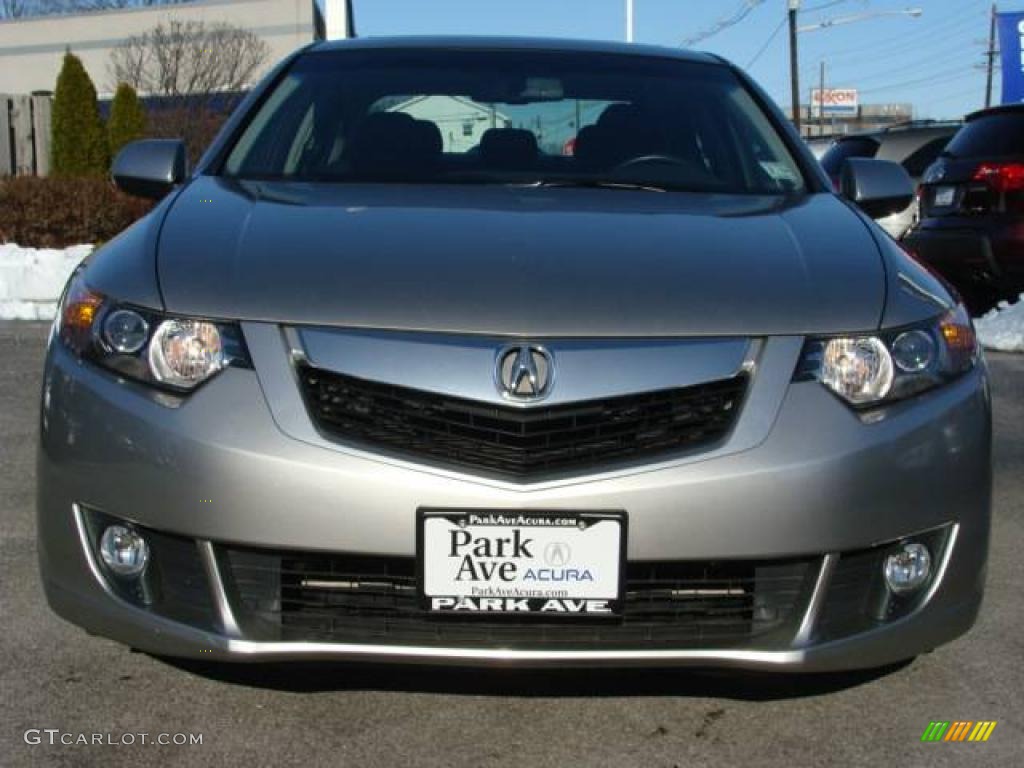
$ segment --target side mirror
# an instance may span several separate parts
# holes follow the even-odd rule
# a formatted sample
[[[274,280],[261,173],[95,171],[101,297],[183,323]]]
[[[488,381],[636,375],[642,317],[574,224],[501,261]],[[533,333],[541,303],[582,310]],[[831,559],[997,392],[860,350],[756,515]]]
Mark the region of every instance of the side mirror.
[[[840,189],[842,195],[859,206],[870,217],[877,219],[907,208],[913,200],[914,188],[910,177],[901,165],[888,161],[860,158],[850,158],[845,162],[841,172]]]
[[[112,167],[112,177],[118,188],[131,195],[159,200],[176,185],[184,181],[187,171],[186,146],[179,140],[154,139],[137,141],[127,145],[117,154]]]

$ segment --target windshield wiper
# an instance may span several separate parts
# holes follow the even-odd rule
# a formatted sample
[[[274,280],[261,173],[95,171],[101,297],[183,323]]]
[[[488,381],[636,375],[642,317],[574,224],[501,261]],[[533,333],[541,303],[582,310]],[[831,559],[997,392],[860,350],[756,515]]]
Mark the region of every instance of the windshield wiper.
[[[512,184],[518,186],[536,188],[565,188],[569,187],[578,188],[613,189],[656,192],[664,192],[671,191],[668,187],[645,183],[622,181],[615,181],[596,179],[540,179],[535,181]]]

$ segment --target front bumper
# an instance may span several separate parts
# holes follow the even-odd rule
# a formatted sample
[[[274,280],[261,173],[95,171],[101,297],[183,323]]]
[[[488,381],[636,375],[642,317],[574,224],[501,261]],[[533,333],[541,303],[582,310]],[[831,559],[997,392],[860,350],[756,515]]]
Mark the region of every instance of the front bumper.
[[[962,634],[973,625],[982,597],[988,541],[991,482],[989,401],[983,367],[938,391],[862,419],[813,382],[789,385],[765,439],[732,454],[544,485],[518,487],[384,461],[305,442],[285,434],[268,407],[261,381],[252,371],[228,370],[177,407],[169,407],[151,392],[121,382],[54,347],[47,362],[38,471],[39,558],[47,597],[55,612],[90,631],[160,655],[241,661],[281,659],[354,659],[456,664],[593,665],[696,665],[810,671],[878,666],[925,652]],[[416,508],[425,507],[508,509],[625,509],[630,513],[629,562],[806,559],[810,589],[800,597],[790,632],[723,645],[585,647],[373,642],[278,641],[248,632],[217,552],[235,546],[409,558],[414,554]],[[90,554],[77,510],[89,508],[194,542],[201,567],[195,576],[214,608],[210,623],[156,614],[114,594]],[[843,555],[939,528],[949,531],[939,573],[921,600],[904,616],[862,624],[839,637],[822,632],[819,625],[829,599],[830,578]]]

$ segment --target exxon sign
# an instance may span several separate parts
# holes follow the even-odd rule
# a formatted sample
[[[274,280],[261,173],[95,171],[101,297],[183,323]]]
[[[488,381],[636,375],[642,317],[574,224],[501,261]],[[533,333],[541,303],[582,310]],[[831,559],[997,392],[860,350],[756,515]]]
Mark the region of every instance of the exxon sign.
[[[839,89],[835,88],[812,89],[811,102],[812,114],[845,115],[856,115],[858,110],[858,93],[857,89],[847,88]]]

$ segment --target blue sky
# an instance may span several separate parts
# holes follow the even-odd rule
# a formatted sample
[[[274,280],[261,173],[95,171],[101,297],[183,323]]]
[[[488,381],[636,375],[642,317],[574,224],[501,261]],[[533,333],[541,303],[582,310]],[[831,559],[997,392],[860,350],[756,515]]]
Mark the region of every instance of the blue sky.
[[[801,26],[836,18],[921,7],[922,17],[882,16],[799,35],[802,93],[817,84],[821,60],[826,62],[826,87],[859,87],[863,103],[913,102],[918,117],[956,117],[983,105],[985,74],[982,69],[992,0],[802,0]],[[623,40],[625,0],[354,0],[359,35],[455,33],[529,35]],[[785,17],[786,0],[635,0],[637,42],[678,46],[750,6],[742,20],[692,46],[721,54],[746,68],[766,43],[767,47],[749,69],[755,78],[781,103],[789,104],[787,29],[778,27]],[[999,10],[1024,10],[1024,0],[1002,1]],[[999,99],[998,71],[994,83],[994,101]]]

